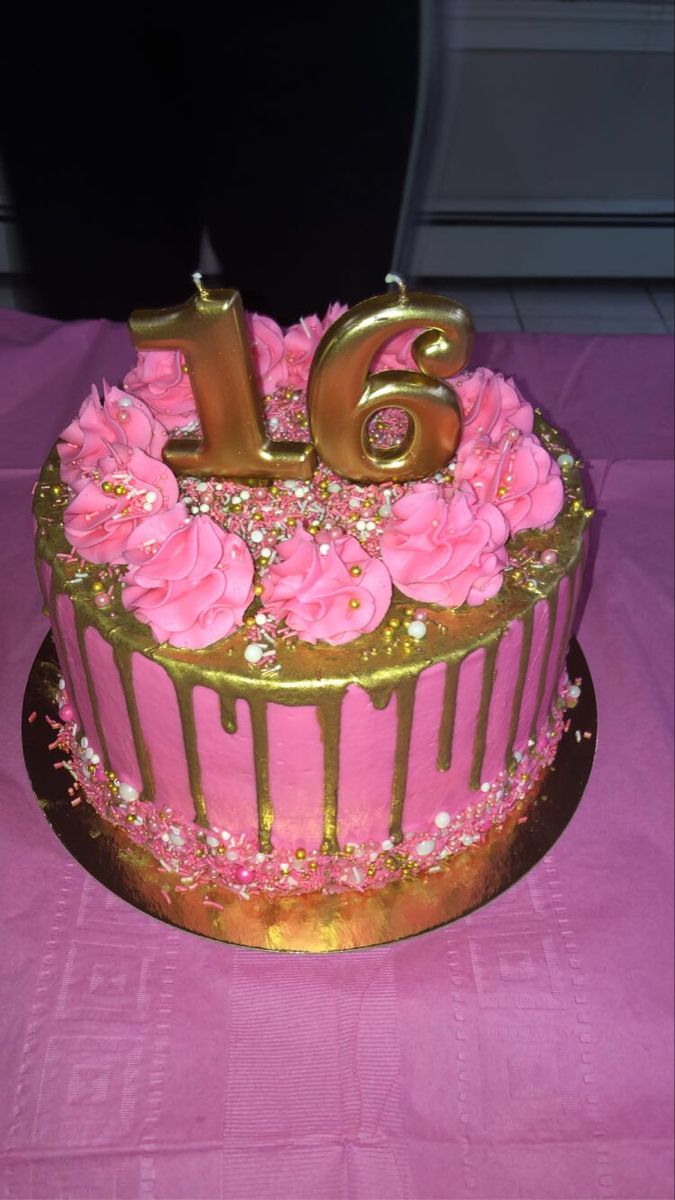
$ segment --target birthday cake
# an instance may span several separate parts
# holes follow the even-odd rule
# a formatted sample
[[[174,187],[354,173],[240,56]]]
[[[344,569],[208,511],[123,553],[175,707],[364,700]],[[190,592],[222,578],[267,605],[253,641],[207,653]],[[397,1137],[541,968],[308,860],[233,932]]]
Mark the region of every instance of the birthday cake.
[[[524,811],[555,756],[567,714],[580,692],[564,669],[581,584],[588,518],[577,462],[512,380],[486,367],[467,369],[470,322],[454,372],[437,366],[434,438],[426,458],[415,450],[416,392],[427,379],[420,367],[432,321],[401,320],[409,297],[378,299],[397,324],[381,324],[358,368],[383,389],[369,412],[368,435],[359,444],[364,470],[351,469],[321,397],[321,368],[338,354],[360,319],[337,305],[284,331],[269,317],[247,315],[243,370],[258,392],[270,471],[217,467],[198,338],[152,338],[140,320],[138,359],[118,386],[93,387],[46,462],[35,490],[37,567],[62,672],[57,740],[70,769],[74,802],[83,799],[153,856],[170,889],[215,884],[247,897],[363,891],[450,868],[454,855],[492,835],[518,806]]]

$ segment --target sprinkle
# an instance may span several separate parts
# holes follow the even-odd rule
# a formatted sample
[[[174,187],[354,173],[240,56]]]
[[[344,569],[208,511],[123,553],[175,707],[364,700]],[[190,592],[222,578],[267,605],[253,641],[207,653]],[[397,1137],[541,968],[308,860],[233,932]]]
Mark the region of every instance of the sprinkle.
[[[36,711],[32,711],[29,715],[27,719],[28,723],[32,723],[36,720],[37,716],[37,712]]]
[[[204,897],[202,903],[204,907],[215,909],[222,911],[224,911],[224,906],[218,902],[211,899],[207,897]]]

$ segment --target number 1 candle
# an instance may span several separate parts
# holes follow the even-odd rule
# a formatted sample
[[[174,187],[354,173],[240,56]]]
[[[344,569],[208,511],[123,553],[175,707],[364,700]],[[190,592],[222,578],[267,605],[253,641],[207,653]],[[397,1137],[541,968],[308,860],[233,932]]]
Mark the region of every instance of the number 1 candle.
[[[132,338],[138,349],[175,349],[183,352],[201,424],[202,440],[183,438],[170,440],[164,452],[165,461],[177,473],[201,477],[311,479],[316,460],[313,447],[309,444],[269,440],[265,431],[261,400],[255,378],[244,311],[238,292],[232,289],[207,290],[196,275],[196,294],[183,304],[174,308],[134,311],[129,322]]]

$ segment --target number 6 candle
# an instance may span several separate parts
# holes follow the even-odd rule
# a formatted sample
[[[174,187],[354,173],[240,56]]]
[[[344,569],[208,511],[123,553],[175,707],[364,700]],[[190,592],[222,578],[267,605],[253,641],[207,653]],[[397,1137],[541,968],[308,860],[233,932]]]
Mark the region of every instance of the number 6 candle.
[[[319,455],[335,472],[357,482],[405,481],[422,478],[444,467],[454,454],[461,432],[462,412],[453,389],[443,378],[458,373],[468,363],[473,339],[473,327],[469,312],[452,300],[431,294],[410,293],[398,279],[399,293],[365,299],[340,317],[324,336],[313,359],[308,386],[308,404],[312,436]],[[385,371],[370,375],[370,366],[377,351],[396,334],[412,329],[421,329],[411,348],[418,371]],[[400,408],[408,417],[408,432],[401,443],[390,449],[377,448],[371,441],[368,430],[370,419],[385,408]]]

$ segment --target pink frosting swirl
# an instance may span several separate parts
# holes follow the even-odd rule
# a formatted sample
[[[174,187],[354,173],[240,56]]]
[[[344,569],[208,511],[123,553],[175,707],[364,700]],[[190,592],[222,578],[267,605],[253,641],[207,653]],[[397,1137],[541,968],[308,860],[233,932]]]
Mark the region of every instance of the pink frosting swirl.
[[[508,521],[511,534],[530,528],[547,528],[556,518],[564,505],[564,489],[559,466],[534,434],[519,435],[514,428],[502,435],[500,442],[496,446],[487,436],[482,435],[461,444],[457,457],[455,483],[469,482],[480,499],[497,505]]]
[[[178,484],[169,467],[138,449],[116,444],[100,462],[99,480],[87,482],[64,510],[64,531],[69,544],[88,562],[117,564],[124,561],[123,555],[129,539],[138,524],[149,516],[174,506],[178,499]]]
[[[123,591],[123,601],[125,608],[150,627],[157,641],[183,648],[201,649],[222,639],[243,623],[244,612],[253,598],[253,561],[247,546],[238,535],[225,532],[207,514],[188,519],[184,506],[180,504],[171,512],[144,521],[134,530],[129,540],[125,556],[130,565]]]
[[[315,539],[300,527],[292,537],[278,547],[279,558],[270,568],[263,581],[263,603],[270,613],[282,620],[303,640],[312,643],[319,641],[340,645],[376,628],[385,616],[391,600],[392,589],[390,576],[383,563],[370,557],[355,538],[348,535],[325,533]]]
[[[168,432],[185,427],[195,422],[197,415],[195,402],[188,374],[184,369],[184,360],[180,351],[166,350],[139,351],[136,363],[123,380],[124,389],[143,400],[156,418]]]
[[[416,329],[408,330],[396,335],[384,344],[375,356],[370,367],[370,372],[374,373],[389,370],[400,370],[417,371],[418,369],[412,355],[412,346],[416,338],[425,331],[422,327]]]
[[[347,306],[336,302],[330,305],[322,319],[315,315],[305,317],[297,324],[290,327],[284,335],[285,353],[288,366],[288,382],[292,387],[302,389],[306,387],[312,360],[321,339],[328,328],[347,310]]]
[[[288,383],[288,367],[285,355],[284,337],[281,328],[272,318],[258,314],[247,314],[247,322],[254,368],[258,383],[265,395],[271,394]]]
[[[462,374],[453,379],[453,385],[459,398],[464,417],[463,440],[468,440],[480,434],[487,434],[494,440],[498,440],[508,429],[513,427],[526,434],[532,432],[534,419],[533,407],[522,397],[513,379],[506,380],[502,375],[483,367]]]
[[[433,482],[416,483],[393,506],[391,516],[383,528],[381,543],[382,557],[399,591],[413,599],[454,608],[466,602],[470,606],[479,605],[497,593],[502,585],[503,572],[508,560],[505,545],[509,533],[508,524],[495,505],[480,502],[471,488],[445,489]]]
[[[61,433],[57,448],[60,461],[60,477],[76,491],[82,490],[90,480],[98,478],[100,460],[110,453],[112,446],[118,443],[142,450],[152,457],[159,458],[166,439],[166,432],[155,420],[145,404],[115,387],[111,388],[104,382],[105,399],[102,406],[95,386],[81,405],[78,416]]]

